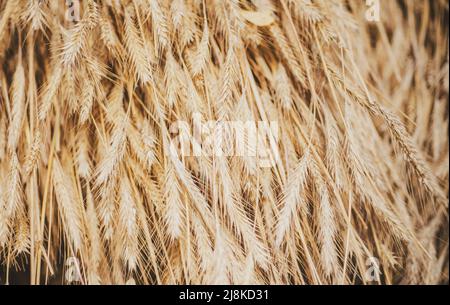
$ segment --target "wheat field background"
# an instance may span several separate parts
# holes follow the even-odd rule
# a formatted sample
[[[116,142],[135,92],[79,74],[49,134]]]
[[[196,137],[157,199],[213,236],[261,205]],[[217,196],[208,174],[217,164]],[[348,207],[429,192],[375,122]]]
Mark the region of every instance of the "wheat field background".
[[[383,0],[379,1],[343,0],[94,0],[72,1],[25,0],[0,0],[0,284],[448,284],[448,190],[449,168],[448,112],[449,74],[448,25],[449,4],[446,0]],[[181,121],[191,124],[195,113],[205,122],[276,122],[276,131],[260,137],[267,146],[269,165],[260,166],[259,152],[238,156],[209,154],[187,155],[171,149],[173,123]],[[236,135],[225,133],[222,142],[230,145]],[[246,145],[252,141],[248,135],[239,136]]]

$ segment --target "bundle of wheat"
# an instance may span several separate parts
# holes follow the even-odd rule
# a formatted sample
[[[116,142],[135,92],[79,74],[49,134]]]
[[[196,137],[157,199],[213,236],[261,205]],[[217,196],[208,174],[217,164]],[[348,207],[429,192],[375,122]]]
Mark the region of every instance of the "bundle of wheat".
[[[129,281],[141,284],[269,284],[448,283],[448,69],[448,1],[381,0],[369,2],[354,0],[89,0],[82,1],[0,0],[0,283],[46,283],[121,284]],[[26,278],[19,281],[20,270],[25,270]],[[246,148],[237,152],[235,142]]]

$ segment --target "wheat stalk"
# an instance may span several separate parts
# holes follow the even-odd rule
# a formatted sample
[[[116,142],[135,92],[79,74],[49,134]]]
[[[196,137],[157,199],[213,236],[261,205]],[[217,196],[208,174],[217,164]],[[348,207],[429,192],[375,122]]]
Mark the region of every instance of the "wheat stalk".
[[[368,7],[362,0],[166,0],[80,1],[80,11],[69,17],[70,8],[59,2],[43,0],[0,0],[0,219],[0,283],[25,283],[18,278],[21,269],[30,274],[27,284],[74,284],[66,281],[67,259],[79,261],[82,284],[374,284],[367,276],[367,262],[376,257],[382,269],[380,284],[435,284],[448,282],[448,90],[448,2],[381,0],[380,20],[374,23],[365,18]]]

